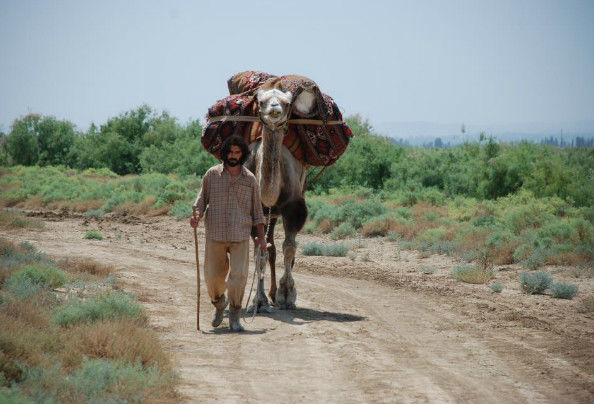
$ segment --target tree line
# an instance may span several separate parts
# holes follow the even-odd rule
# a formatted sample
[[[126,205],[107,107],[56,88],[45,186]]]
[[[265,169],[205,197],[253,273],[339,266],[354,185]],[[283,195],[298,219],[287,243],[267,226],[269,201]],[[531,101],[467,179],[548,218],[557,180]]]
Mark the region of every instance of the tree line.
[[[594,206],[594,147],[560,148],[549,145],[524,142],[509,144],[499,142],[494,137],[483,135],[475,141],[448,148],[431,148],[413,147],[396,143],[391,139],[377,135],[369,122],[356,115],[346,119],[354,134],[346,153],[318,179],[309,183],[314,193],[327,193],[333,188],[364,187],[383,194],[387,198],[395,193],[412,203],[420,199],[433,199],[436,204],[444,199],[458,195],[483,199],[495,199],[523,189],[528,190],[538,197],[557,196],[576,206]],[[78,131],[71,123],[48,116],[33,114],[15,120],[9,133],[0,139],[0,165],[64,165],[75,169],[106,168],[120,175],[154,172],[201,176],[217,160],[199,143],[203,125],[196,119],[182,125],[166,112],[159,113],[146,104],[110,119],[98,127],[94,124],[85,132]],[[314,176],[319,168],[312,168],[310,178]]]

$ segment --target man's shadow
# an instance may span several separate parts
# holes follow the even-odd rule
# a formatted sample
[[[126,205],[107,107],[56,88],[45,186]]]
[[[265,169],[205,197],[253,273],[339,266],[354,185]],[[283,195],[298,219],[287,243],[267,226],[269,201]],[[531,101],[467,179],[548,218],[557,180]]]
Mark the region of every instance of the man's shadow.
[[[308,308],[299,308],[288,310],[281,310],[273,306],[270,313],[264,312],[259,312],[255,315],[266,317],[293,325],[301,325],[316,321],[349,322],[364,321],[367,317],[345,313],[340,313],[325,311],[320,311]],[[226,325],[218,328],[208,330],[200,330],[204,334],[233,334]],[[257,335],[266,333],[268,329],[251,330],[246,327],[246,330],[236,334],[243,335]],[[246,313],[245,309],[242,309],[242,322],[246,322],[250,323],[253,315],[250,313]],[[228,311],[226,309],[225,313],[227,318]]]

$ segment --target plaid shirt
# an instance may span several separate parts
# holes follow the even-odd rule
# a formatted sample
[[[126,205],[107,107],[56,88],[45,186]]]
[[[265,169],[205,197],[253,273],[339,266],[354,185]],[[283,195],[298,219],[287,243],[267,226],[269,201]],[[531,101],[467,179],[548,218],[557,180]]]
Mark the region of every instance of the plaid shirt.
[[[259,186],[255,177],[248,169],[242,166],[240,174],[236,177],[231,177],[228,171],[224,169],[224,165],[220,164],[211,168],[205,173],[200,191],[194,204],[200,216],[206,211],[205,225],[207,238],[218,241],[229,242],[237,242],[249,240],[252,226],[264,222]]]

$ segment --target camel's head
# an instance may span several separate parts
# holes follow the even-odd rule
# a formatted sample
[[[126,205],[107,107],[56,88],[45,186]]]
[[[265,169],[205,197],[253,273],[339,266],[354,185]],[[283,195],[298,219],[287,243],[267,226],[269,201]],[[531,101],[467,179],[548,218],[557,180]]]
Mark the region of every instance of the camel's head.
[[[292,96],[291,92],[284,92],[277,89],[271,89],[267,90],[259,90],[256,97],[258,102],[260,117],[265,125],[278,126],[286,122],[288,118],[290,107],[292,100]]]

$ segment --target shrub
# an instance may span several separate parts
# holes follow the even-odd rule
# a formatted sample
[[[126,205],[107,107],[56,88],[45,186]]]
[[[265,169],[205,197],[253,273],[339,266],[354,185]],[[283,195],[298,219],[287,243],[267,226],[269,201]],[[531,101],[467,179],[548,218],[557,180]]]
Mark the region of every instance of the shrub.
[[[468,265],[458,265],[452,269],[451,274],[457,281],[461,281],[467,283],[478,284],[485,283],[490,280],[494,276],[492,270],[478,268],[474,266]]]
[[[176,200],[173,204],[173,206],[167,215],[182,219],[187,218],[191,216],[192,212],[192,203],[185,200]]]
[[[45,267],[41,267],[34,265],[27,265],[13,273],[9,279],[9,283],[17,282],[21,282],[27,279],[31,281],[31,283],[44,287],[49,287],[54,288],[62,286],[68,279],[68,275],[61,270],[53,266]]]
[[[348,253],[349,247],[347,244],[337,243],[329,245],[325,245],[320,243],[315,242],[306,244],[302,247],[302,251],[304,255],[309,256],[327,256],[344,257]]]
[[[364,223],[361,230],[361,234],[366,237],[386,236],[398,223],[398,221],[392,217],[388,215],[382,215],[378,217],[372,218]]]
[[[578,286],[576,285],[567,284],[562,282],[553,283],[551,287],[552,296],[555,298],[567,299],[571,299],[577,294],[578,290]]]
[[[94,209],[94,210],[87,211],[85,214],[85,217],[89,219],[92,218],[100,218],[102,217],[104,213],[102,210],[98,209]]]
[[[39,285],[35,283],[29,278],[25,278],[15,279],[9,278],[5,285],[5,289],[21,299],[26,299],[37,294],[39,289]]]
[[[423,241],[433,243],[443,240],[448,230],[444,227],[435,228],[429,229],[425,231],[417,237],[417,241]]]
[[[8,404],[30,404],[34,403],[34,401],[25,396],[17,387],[10,388],[6,389],[2,389],[0,384],[0,402]]]
[[[399,234],[395,232],[389,232],[386,237],[387,240],[390,241],[394,242],[398,242],[402,240],[402,236]]]
[[[86,239],[90,239],[103,240],[104,237],[103,236],[100,232],[91,230],[87,231],[86,232],[84,238]]]
[[[159,346],[159,341],[155,334],[149,330],[139,327],[130,319],[121,319],[117,320],[106,320],[88,324],[82,324],[72,328],[65,337],[68,341],[66,357],[68,368],[79,367],[85,357],[118,360],[127,364],[132,364],[140,363],[143,367],[157,366],[162,370],[171,370],[170,359]]]
[[[542,248],[536,248],[522,263],[527,269],[535,270],[546,264],[547,256],[548,256],[548,252]]]
[[[0,211],[0,227],[13,228],[37,228],[39,229],[44,228],[44,223],[40,221],[28,218],[27,218],[21,214],[5,211]]]
[[[146,316],[140,304],[127,294],[120,292],[114,291],[107,293],[94,296],[84,301],[75,301],[69,304],[62,306],[57,309],[53,319],[56,324],[63,326],[85,322],[92,322],[103,319],[128,318],[136,319],[140,321],[146,321]]]
[[[62,260],[57,263],[59,267],[70,272],[87,273],[93,275],[104,277],[108,276],[112,273],[114,269],[112,266],[103,264],[100,263],[88,258],[67,258]]]
[[[493,281],[489,286],[492,291],[496,293],[501,293],[503,289],[503,284],[499,281]]]
[[[429,248],[429,250],[435,253],[440,254],[452,255],[456,247],[454,243],[450,241],[446,240],[442,241],[431,244]]]
[[[381,215],[387,212],[387,208],[378,200],[374,199],[363,202],[358,202],[351,199],[347,199],[340,204],[337,209],[335,208],[331,217],[332,220],[338,223],[348,222],[358,229],[362,227],[363,223],[374,217]]]
[[[330,232],[330,237],[334,240],[342,239],[347,237],[351,237],[355,235],[356,235],[356,230],[353,225],[347,222],[341,224]]]
[[[428,275],[432,274],[436,272],[436,269],[432,267],[426,266],[421,266],[419,269],[420,272],[424,274]]]
[[[523,292],[530,294],[543,294],[546,289],[548,289],[552,282],[552,276],[547,272],[541,272],[529,273],[525,272],[520,275],[520,286]]]

